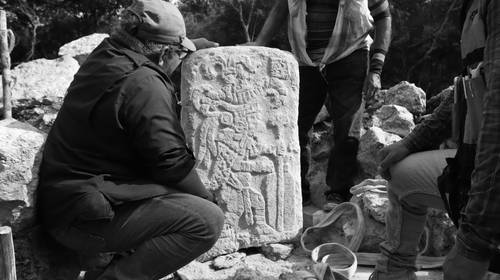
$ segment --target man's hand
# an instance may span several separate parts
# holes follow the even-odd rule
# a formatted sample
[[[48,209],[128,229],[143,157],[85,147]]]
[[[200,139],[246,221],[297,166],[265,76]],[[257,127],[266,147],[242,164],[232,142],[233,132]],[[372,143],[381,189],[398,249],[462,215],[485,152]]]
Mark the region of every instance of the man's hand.
[[[369,103],[374,97],[376,93],[380,90],[381,86],[380,76],[378,73],[374,73],[370,72],[365,79],[363,90],[364,97],[366,102]]]
[[[489,261],[482,261],[472,260],[465,257],[460,254],[457,249],[456,244],[451,250],[447,256],[445,261],[443,265],[444,279],[447,280],[461,280],[482,279],[486,273],[489,265]]]
[[[379,162],[378,173],[385,179],[390,181],[391,177],[389,170],[392,166],[406,157],[410,154],[410,150],[400,142],[398,142],[381,149],[378,154],[378,160]]]
[[[197,50],[209,48],[216,47],[220,46],[219,45],[219,43],[207,40],[206,38],[198,38],[190,40],[195,44]]]

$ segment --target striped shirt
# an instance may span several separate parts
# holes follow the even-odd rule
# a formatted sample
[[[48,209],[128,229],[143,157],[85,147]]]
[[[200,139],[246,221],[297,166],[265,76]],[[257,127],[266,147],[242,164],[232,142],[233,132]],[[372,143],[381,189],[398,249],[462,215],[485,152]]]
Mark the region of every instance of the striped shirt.
[[[307,53],[313,62],[319,62],[322,58],[330,42],[335,25],[339,6],[339,0],[307,0],[307,8],[306,23],[307,27],[306,40],[306,47]],[[390,16],[389,4],[387,0],[368,0],[368,6],[371,15],[375,22],[379,20]],[[360,45],[360,48],[368,48],[368,44]],[[349,36],[346,34],[341,34],[341,36]]]

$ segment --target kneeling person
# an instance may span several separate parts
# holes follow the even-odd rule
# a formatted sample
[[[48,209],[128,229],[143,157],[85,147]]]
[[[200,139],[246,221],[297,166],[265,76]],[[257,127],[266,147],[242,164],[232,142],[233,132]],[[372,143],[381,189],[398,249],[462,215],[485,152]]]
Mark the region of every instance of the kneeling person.
[[[469,0],[463,2],[462,15],[462,33],[461,48],[466,76],[455,79],[455,93],[448,95],[430,117],[417,126],[405,139],[381,150],[380,172],[389,180],[389,207],[386,218],[387,240],[381,244],[381,255],[371,279],[375,280],[404,279],[415,279],[416,261],[418,244],[425,225],[427,208],[447,209],[452,219],[459,228],[455,244],[448,255],[443,267],[444,279],[482,279],[488,268],[492,271],[498,273],[500,248],[498,238],[500,232],[498,202],[500,198],[498,194],[500,165],[498,160],[500,140],[499,128],[500,88],[498,73],[500,73],[500,16],[500,2],[489,0]],[[457,139],[458,149],[428,151],[446,139],[451,134]]]
[[[197,48],[186,36],[184,20],[176,6],[161,0],[136,0],[125,12],[120,28],[93,51],[75,76],[56,120],[47,138],[41,167],[38,194],[38,209],[44,228],[58,242],[84,256],[92,256],[107,252],[134,252],[123,257],[114,259],[95,275],[96,279],[158,279],[177,270],[212,247],[220,235],[223,223],[223,213],[215,203],[213,196],[201,182],[194,168],[195,158],[185,142],[185,138],[179,122],[176,86],[171,78],[185,56]]]

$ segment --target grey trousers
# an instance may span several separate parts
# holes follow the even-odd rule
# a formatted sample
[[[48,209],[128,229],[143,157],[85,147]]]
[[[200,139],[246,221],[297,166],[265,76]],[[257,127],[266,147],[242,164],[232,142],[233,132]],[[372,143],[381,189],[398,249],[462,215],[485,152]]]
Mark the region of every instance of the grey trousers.
[[[411,154],[391,168],[391,179],[389,183],[389,207],[386,217],[386,240],[380,244],[381,256],[377,263],[376,269],[383,272],[389,272],[401,270],[416,270],[415,264],[416,260],[419,240],[424,230],[428,208],[445,209],[437,185],[437,179],[447,164],[445,158],[455,156],[456,149],[429,151]]]
[[[158,197],[124,204],[114,209],[115,215],[111,221],[100,221],[77,223],[68,228],[54,230],[50,232],[55,239],[65,246],[81,254],[91,255],[106,252],[132,252],[111,262],[97,279],[102,280],[155,280],[174,272],[211,248],[218,238],[222,229],[224,221],[224,215],[218,206],[204,199],[192,195],[181,193],[174,193]]]

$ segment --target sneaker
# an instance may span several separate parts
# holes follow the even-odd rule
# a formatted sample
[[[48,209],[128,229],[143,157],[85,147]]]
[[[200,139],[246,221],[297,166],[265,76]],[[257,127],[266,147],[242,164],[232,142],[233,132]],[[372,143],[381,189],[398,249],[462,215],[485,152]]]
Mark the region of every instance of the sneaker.
[[[331,192],[327,192],[326,194],[325,192],[326,197],[326,201],[324,205],[323,206],[323,210],[328,212],[335,208],[338,205],[342,203],[347,201],[347,199],[342,195],[338,193]]]
[[[417,276],[413,270],[404,270],[387,272],[383,272],[376,270],[369,276],[369,280],[417,280]]]

